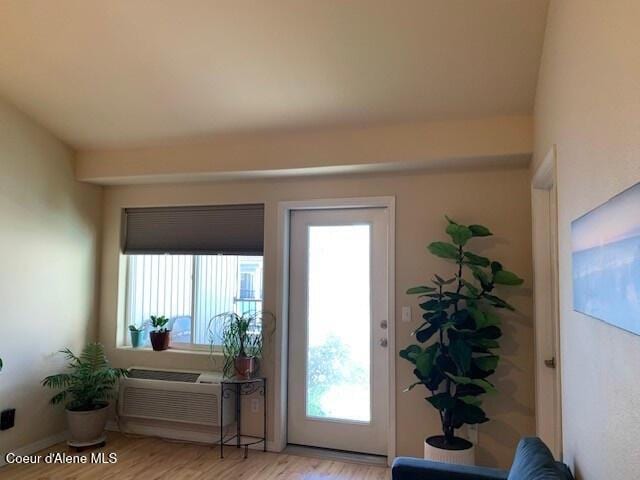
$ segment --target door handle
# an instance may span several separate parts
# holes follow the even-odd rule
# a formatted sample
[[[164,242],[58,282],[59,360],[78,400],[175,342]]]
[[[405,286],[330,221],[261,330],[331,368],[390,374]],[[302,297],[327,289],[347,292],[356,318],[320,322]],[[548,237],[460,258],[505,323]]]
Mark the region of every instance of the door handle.
[[[556,368],[556,364],[555,357],[551,357],[550,359],[545,359],[544,362],[545,366],[549,368],[554,369]]]
[[[388,346],[388,342],[387,338],[381,338],[379,341],[380,346],[384,348],[386,348]]]

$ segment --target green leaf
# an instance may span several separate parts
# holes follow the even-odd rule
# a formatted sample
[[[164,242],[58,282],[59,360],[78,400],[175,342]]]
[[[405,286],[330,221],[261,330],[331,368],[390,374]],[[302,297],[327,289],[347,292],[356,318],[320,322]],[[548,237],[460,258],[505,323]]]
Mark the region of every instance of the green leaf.
[[[515,274],[511,272],[504,270],[500,270],[495,272],[493,276],[493,280],[496,284],[513,286],[520,285],[525,281],[519,277]]]
[[[473,224],[475,225],[469,225],[469,227],[468,227],[471,231],[474,237],[480,237],[491,236],[492,232],[486,227],[481,225]]]
[[[453,220],[447,215],[445,215],[445,219],[450,223],[448,224],[458,225],[458,223]]]
[[[428,341],[439,329],[438,324],[433,324],[428,327],[417,332],[416,333],[416,338],[420,343],[424,343]]]
[[[471,345],[479,347],[486,349],[498,348],[500,343],[495,340],[496,339],[477,338],[479,339],[470,339],[469,342]]]
[[[491,289],[491,282],[488,275],[485,271],[480,268],[476,266],[469,266],[472,272],[474,277],[479,281],[484,289]]]
[[[457,384],[464,385],[471,384],[473,380],[469,377],[460,376],[445,372],[445,373],[453,382]]]
[[[455,428],[464,424],[473,424],[484,423],[488,421],[485,413],[479,406],[462,403],[457,403],[453,416],[453,424]]]
[[[446,229],[446,233],[450,235],[455,245],[464,246],[467,242],[473,235],[471,230],[468,227],[461,225],[450,223]]]
[[[469,405],[478,406],[478,407],[482,404],[482,400],[479,398],[474,396],[466,395],[467,396],[455,397],[459,400]]]
[[[492,326],[496,326],[500,324],[500,320],[498,316],[491,312],[484,312],[476,308],[469,308],[475,323],[477,330]]]
[[[450,299],[450,303],[453,304],[457,301],[462,300],[470,300],[472,299],[468,296],[464,294],[455,292],[445,291],[447,292],[443,292],[443,296],[449,299]]]
[[[483,311],[486,321],[484,327],[494,326],[498,326],[501,324],[501,320],[499,316],[493,312],[489,311],[485,311],[484,313]]]
[[[453,277],[447,280],[444,279],[437,274],[435,274],[434,277],[434,283],[439,286],[443,286],[448,285],[456,281],[456,277]]]
[[[494,262],[491,262],[491,269],[494,274],[498,271],[502,270],[503,269],[502,264],[496,261],[492,261]]]
[[[487,267],[490,265],[490,261],[488,258],[477,255],[470,252],[465,252],[464,255],[466,264],[478,266],[483,267]]]
[[[453,375],[449,373],[446,373],[447,376],[457,384],[465,385],[469,384],[474,385],[483,389],[487,393],[495,392],[495,388],[492,384],[485,380],[481,379],[474,379],[467,377]]]
[[[480,338],[496,340],[502,336],[502,332],[501,329],[495,326],[489,326],[476,331],[476,338]]]
[[[455,404],[456,399],[447,393],[439,393],[425,399],[438,410],[442,411],[448,409],[452,408]]]
[[[432,254],[441,258],[450,259],[458,259],[459,254],[457,246],[444,242],[432,242],[428,247],[428,249]]]
[[[418,287],[413,287],[408,289],[406,293],[406,294],[410,295],[417,294],[423,294],[430,293],[436,291],[436,289],[432,287],[424,286],[416,286]]]
[[[428,377],[432,369],[435,364],[435,358],[438,352],[439,348],[438,344],[434,344],[424,350],[423,352],[416,356],[416,368],[420,373],[424,377]]]
[[[458,368],[460,373],[464,374],[470,369],[471,361],[471,357],[472,353],[470,348],[466,342],[462,340],[452,340],[449,346],[449,353],[456,364]]]
[[[422,353],[422,349],[417,345],[411,345],[404,349],[399,352],[399,356],[415,364],[415,360],[418,355]]]
[[[468,308],[468,309],[472,316],[474,320],[476,328],[478,329],[483,327],[486,321],[486,317],[485,317],[484,313],[476,308]]]
[[[474,285],[466,280],[462,279],[461,280],[462,284],[466,287],[470,294],[474,296],[478,296],[480,292],[478,288]]]
[[[450,304],[449,300],[443,299],[442,300],[438,299],[432,299],[427,301],[420,304],[419,305],[420,308],[425,311],[440,311],[447,308]]]
[[[498,308],[505,308],[514,312],[515,308],[505,301],[498,297],[487,293],[483,294],[483,296],[486,299],[494,306]]]
[[[491,371],[496,369],[499,361],[499,356],[495,355],[479,357],[473,359],[474,364],[481,370],[486,371]]]
[[[419,381],[417,382],[415,382],[403,390],[404,392],[408,392],[410,391],[417,386],[423,384],[423,382]]]

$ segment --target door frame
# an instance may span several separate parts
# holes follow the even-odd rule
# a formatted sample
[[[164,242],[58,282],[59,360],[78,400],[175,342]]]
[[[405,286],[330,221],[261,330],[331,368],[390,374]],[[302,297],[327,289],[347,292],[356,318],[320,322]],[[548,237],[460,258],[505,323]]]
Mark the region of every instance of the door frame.
[[[372,197],[340,198],[278,202],[277,271],[277,284],[276,315],[278,326],[275,337],[274,405],[273,434],[273,450],[281,451],[287,446],[287,412],[288,358],[289,265],[290,219],[292,210],[340,209],[351,208],[386,208],[389,216],[388,229],[388,255],[387,259],[388,281],[388,362],[388,422],[387,459],[390,466],[395,457],[396,447],[396,425],[395,330],[395,196],[390,196]]]
[[[544,364],[550,354],[555,358],[555,396],[553,400],[556,418],[553,427],[553,444],[549,445],[556,458],[562,458],[562,383],[559,302],[558,226],[557,189],[557,178],[556,167],[557,161],[556,146],[552,145],[541,164],[533,175],[531,185],[532,215],[532,246],[534,274],[534,331],[535,359],[535,382],[536,396],[539,392],[540,372],[547,368]],[[538,325],[538,315],[548,314],[552,317],[551,332],[540,332]],[[552,333],[553,337],[552,345],[540,345],[540,337],[546,333]],[[536,430],[540,427],[538,416],[536,414]],[[551,346],[551,353],[547,350]]]

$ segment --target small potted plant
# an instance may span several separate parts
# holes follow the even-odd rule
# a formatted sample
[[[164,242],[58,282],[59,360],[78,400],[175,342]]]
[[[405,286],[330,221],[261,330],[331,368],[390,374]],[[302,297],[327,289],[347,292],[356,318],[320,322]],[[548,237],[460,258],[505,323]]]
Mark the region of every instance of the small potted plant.
[[[150,318],[151,325],[153,329],[150,333],[150,338],[153,350],[158,351],[167,350],[169,346],[171,330],[167,326],[169,319],[164,316],[152,316]]]
[[[263,339],[261,323],[264,315],[272,315],[267,312],[262,312],[238,314],[234,312],[228,312],[215,316],[210,323],[223,322],[222,339],[224,359],[225,360],[223,372],[225,377],[235,376],[245,379],[252,378],[258,371],[263,345]]]
[[[104,432],[107,419],[107,413],[109,402],[113,395],[115,385],[120,377],[128,375],[127,370],[111,367],[105,355],[103,347],[100,343],[91,343],[86,345],[79,357],[68,349],[61,350],[69,361],[68,367],[70,372],[48,376],[42,382],[43,386],[62,391],[56,393],[49,402],[54,405],[66,402],[66,410],[67,422],[71,438],[68,443],[72,446],[81,447],[99,444],[105,441]]]
[[[138,348],[141,344],[143,328],[138,327],[134,325],[129,325],[128,329],[129,329],[130,334],[131,344],[133,348]]]

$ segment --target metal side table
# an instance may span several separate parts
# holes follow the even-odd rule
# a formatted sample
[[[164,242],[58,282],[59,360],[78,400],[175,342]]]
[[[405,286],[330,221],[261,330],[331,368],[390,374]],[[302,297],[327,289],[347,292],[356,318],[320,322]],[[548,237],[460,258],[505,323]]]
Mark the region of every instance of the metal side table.
[[[224,458],[224,446],[236,446],[236,448],[244,447],[244,458],[247,458],[249,446],[263,443],[263,451],[266,451],[266,443],[267,395],[267,381],[265,377],[256,377],[248,379],[231,377],[221,380],[221,393],[222,397],[220,405],[220,458]],[[262,437],[241,435],[241,419],[242,415],[241,402],[243,396],[251,395],[257,392],[263,399],[263,433]],[[224,399],[228,399],[235,394],[236,431],[230,435],[225,436],[223,424],[224,404]]]

